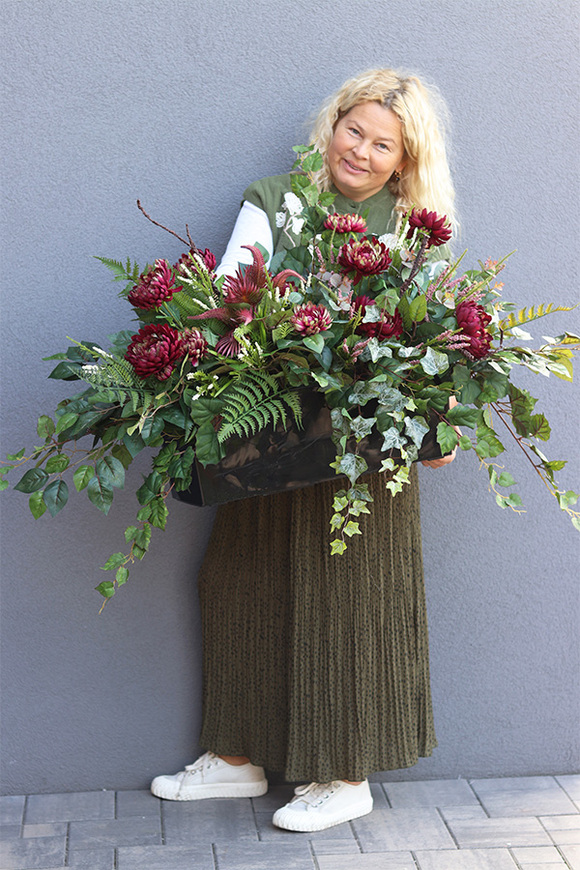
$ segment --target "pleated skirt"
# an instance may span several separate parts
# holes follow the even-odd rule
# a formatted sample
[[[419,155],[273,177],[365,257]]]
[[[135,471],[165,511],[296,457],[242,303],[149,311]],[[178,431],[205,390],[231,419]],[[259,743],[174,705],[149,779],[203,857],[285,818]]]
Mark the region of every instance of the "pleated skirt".
[[[436,747],[429,680],[428,641],[421,544],[418,480],[415,467],[409,484],[393,498],[386,489],[384,476],[372,475],[367,478],[374,500],[371,515],[360,517],[363,535],[351,538],[346,554],[331,556],[329,543],[333,496],[339,487],[335,481],[291,492],[233,502],[219,508],[199,580],[204,648],[202,746],[222,755],[244,755],[270,771],[283,772],[287,781],[361,780],[371,773],[408,767]]]

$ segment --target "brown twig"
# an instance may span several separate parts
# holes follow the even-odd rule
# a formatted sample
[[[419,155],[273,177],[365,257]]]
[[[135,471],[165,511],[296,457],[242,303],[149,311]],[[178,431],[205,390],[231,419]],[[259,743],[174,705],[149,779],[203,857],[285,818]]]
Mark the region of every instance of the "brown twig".
[[[177,233],[154,220],[147,213],[142,206],[140,200],[137,200],[137,206],[139,209],[150,222],[173,235],[182,242],[187,245],[191,243],[191,239],[187,240],[178,235]],[[189,237],[189,230],[188,235]]]

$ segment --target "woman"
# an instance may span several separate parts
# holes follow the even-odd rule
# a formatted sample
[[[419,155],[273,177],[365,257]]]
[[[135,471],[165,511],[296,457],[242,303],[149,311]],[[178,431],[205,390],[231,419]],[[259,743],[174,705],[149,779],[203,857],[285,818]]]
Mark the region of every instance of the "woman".
[[[278,827],[301,831],[320,830],[371,812],[372,798],[366,777],[373,772],[410,766],[435,748],[429,681],[427,628],[424,596],[417,473],[413,468],[412,483],[393,499],[380,474],[368,478],[375,505],[361,537],[351,544],[343,556],[330,556],[328,521],[336,484],[330,482],[299,490],[227,504],[219,509],[199,580],[204,644],[204,693],[201,744],[210,750],[175,776],[158,776],[151,785],[155,796],[176,800],[262,795],[268,788],[263,769],[283,772],[288,781],[311,780],[272,819]],[[415,76],[404,76],[390,70],[373,70],[347,82],[322,108],[314,125],[313,141],[325,159],[316,183],[335,192],[334,211],[366,214],[369,231],[380,236],[395,232],[403,213],[412,205],[446,214],[453,224],[453,194],[436,97]],[[240,214],[219,271],[231,274],[249,254],[242,246],[259,242],[273,255],[295,244],[301,227],[297,199],[292,195],[289,174],[256,181],[246,190]],[[426,464],[436,468],[452,460],[453,455]]]

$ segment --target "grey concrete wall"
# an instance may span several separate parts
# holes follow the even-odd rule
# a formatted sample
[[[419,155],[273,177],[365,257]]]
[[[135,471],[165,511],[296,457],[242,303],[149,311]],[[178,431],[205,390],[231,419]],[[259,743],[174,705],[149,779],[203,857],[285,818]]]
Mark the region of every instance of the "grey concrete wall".
[[[3,107],[4,206],[2,351],[4,444],[7,451],[35,442],[35,419],[68,393],[66,385],[45,379],[51,365],[39,359],[64,347],[66,336],[105,342],[107,334],[129,324],[127,309],[94,255],[147,260],[178,257],[181,244],[146,222],[134,207],[137,196],[158,220],[180,231],[187,221],[197,242],[222,254],[244,187],[253,179],[289,168],[292,144],[304,141],[303,121],[347,76],[372,66],[406,66],[439,84],[454,116],[454,166],[469,262],[517,249],[505,273],[506,295],[521,305],[552,301],[571,304],[577,300],[575,248],[577,241],[577,7],[574,2],[393,0],[387,3],[345,0],[282,1],[192,0],[5,0],[1,5],[6,92]],[[82,498],[55,519],[32,520],[25,495],[3,493],[3,699],[2,786],[4,793],[144,787],[155,773],[177,770],[196,755],[200,714],[200,637],[195,580],[212,522],[213,511],[173,503],[167,532],[156,532],[152,552],[101,616],[95,586],[104,576],[96,567],[121,544],[123,529],[134,517],[135,503],[129,492],[117,499],[107,519]],[[431,629],[433,687],[439,746],[433,757],[402,775],[419,778],[572,772],[579,760],[577,536],[515,448],[505,457],[530,510],[520,517],[498,509],[472,456],[463,455],[446,471],[422,470],[423,528]],[[576,386],[523,374],[520,381],[539,398],[555,429],[549,453],[571,461],[561,476],[566,489],[579,486]],[[535,335],[557,334],[573,326],[573,317],[557,315],[534,326]]]

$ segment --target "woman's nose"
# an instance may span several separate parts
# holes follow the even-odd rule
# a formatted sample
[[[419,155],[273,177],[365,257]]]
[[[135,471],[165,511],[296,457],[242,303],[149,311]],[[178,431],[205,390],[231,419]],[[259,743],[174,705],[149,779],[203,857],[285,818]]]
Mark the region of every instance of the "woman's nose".
[[[361,159],[365,159],[368,157],[369,149],[369,143],[365,140],[361,140],[356,142],[353,148],[353,152],[357,157]]]

